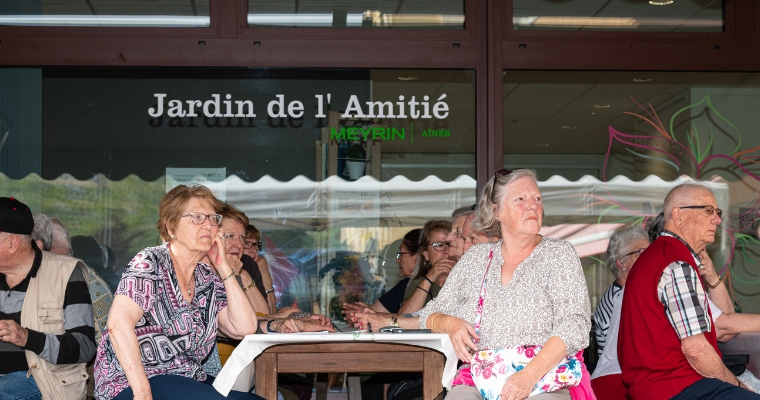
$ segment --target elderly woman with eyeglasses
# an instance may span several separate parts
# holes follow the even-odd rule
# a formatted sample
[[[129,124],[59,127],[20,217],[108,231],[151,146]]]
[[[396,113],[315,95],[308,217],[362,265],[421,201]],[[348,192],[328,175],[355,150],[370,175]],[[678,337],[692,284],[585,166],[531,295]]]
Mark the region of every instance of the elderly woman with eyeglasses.
[[[222,399],[226,398],[209,385],[214,381],[203,370],[201,363],[213,349],[218,330],[230,338],[240,339],[257,331],[257,318],[227,259],[224,232],[220,227],[222,216],[218,214],[222,205],[206,187],[180,185],[168,192],[160,202],[157,226],[160,236],[168,243],[142,250],[129,262],[116,291],[106,330],[99,345],[94,368],[95,382],[95,397],[100,400],[120,399]],[[248,393],[232,392],[235,398],[255,399],[260,397]],[[284,328],[281,321],[275,328]]]
[[[256,263],[260,272],[264,286],[265,296],[266,300],[269,306],[271,314],[276,311],[276,298],[274,292],[273,282],[267,259],[260,253],[263,247],[261,235],[260,231],[252,224],[248,224],[245,230],[246,239],[243,251],[245,255],[250,256]]]
[[[414,276],[407,287],[399,314],[416,312],[423,308],[427,303],[436,297],[446,282],[450,272],[455,263],[448,258],[449,244],[446,239],[452,227],[451,222],[439,220],[427,221],[423,228],[417,253],[418,255],[416,270]]]
[[[596,340],[598,347],[598,353],[600,357],[606,345],[606,338],[615,301],[619,296],[625,284],[626,279],[638,257],[650,244],[649,238],[646,232],[639,227],[635,226],[619,230],[610,237],[609,244],[606,252],[607,264],[615,278],[612,284],[602,296],[597,306],[594,316],[594,327]]]

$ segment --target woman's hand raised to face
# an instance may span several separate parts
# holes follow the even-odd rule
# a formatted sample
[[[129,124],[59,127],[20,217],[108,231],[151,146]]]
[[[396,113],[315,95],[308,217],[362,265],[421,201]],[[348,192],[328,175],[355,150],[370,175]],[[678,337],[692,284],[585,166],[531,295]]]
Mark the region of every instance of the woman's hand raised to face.
[[[440,277],[444,274],[448,275],[455,265],[454,261],[447,258],[443,258],[436,261],[433,265],[428,273],[426,274],[427,278],[434,282]]]
[[[226,257],[227,257],[226,249],[223,238],[224,230],[220,227],[212,238],[212,245],[207,254],[208,257],[214,268],[216,269],[217,273],[220,273],[220,266],[225,265],[229,267]]]

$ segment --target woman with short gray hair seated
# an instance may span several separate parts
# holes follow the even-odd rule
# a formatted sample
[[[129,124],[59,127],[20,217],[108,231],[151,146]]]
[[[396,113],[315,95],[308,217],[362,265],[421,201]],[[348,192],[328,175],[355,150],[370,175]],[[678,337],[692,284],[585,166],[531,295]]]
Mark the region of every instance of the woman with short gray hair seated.
[[[606,343],[606,339],[615,300],[620,295],[631,268],[643,250],[649,246],[650,242],[647,233],[637,225],[616,231],[610,238],[606,253],[607,259],[607,265],[616,279],[602,296],[597,306],[594,316],[594,326],[596,342],[598,347],[598,353],[601,357]]]

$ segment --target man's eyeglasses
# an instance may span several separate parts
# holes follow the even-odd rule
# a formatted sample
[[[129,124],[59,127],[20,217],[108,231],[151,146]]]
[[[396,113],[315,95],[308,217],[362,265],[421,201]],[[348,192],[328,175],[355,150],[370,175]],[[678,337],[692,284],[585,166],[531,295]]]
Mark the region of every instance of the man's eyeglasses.
[[[408,254],[410,255],[415,253],[411,252],[397,252],[396,254],[396,258],[397,260],[401,258],[402,255]]]
[[[245,236],[241,235],[236,235],[233,233],[231,233],[224,236],[223,235],[223,240],[226,241],[232,240],[237,238],[238,239],[239,239],[241,243],[244,243],[245,241]]]
[[[192,222],[197,225],[202,225],[205,221],[208,218],[212,225],[219,226],[222,220],[222,215],[216,214],[212,214],[208,215],[200,212],[190,212],[190,213],[179,216],[182,217],[190,217]]]
[[[722,218],[723,210],[722,210],[711,205],[695,205],[693,206],[688,206],[678,207],[676,208],[683,209],[703,209],[707,214],[711,216],[715,213],[719,216],[717,217]]]
[[[262,243],[260,242],[249,241],[245,241],[244,244],[245,249],[252,249],[255,245],[260,252],[262,249]]]
[[[620,257],[621,258],[628,257],[633,255],[636,254],[640,255],[647,248],[640,248],[632,252],[626,254]]]
[[[449,242],[433,242],[430,244],[434,249],[435,251],[440,252],[444,250],[451,245],[450,244]]]

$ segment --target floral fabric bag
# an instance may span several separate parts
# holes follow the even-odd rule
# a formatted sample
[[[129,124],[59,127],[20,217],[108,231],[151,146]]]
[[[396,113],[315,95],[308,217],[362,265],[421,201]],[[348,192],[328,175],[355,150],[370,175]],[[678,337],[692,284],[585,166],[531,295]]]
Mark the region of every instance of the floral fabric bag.
[[[523,369],[542,349],[542,345],[528,345],[506,348],[482,350],[475,353],[470,361],[471,375],[475,385],[485,400],[499,400],[502,389],[507,379],[513,374]],[[551,392],[580,385],[582,376],[582,365],[575,356],[565,358],[554,368],[545,374],[534,387],[530,395]],[[474,326],[475,330],[479,334],[486,290],[487,274],[492,260],[494,248],[492,249],[489,258],[481,288]]]

